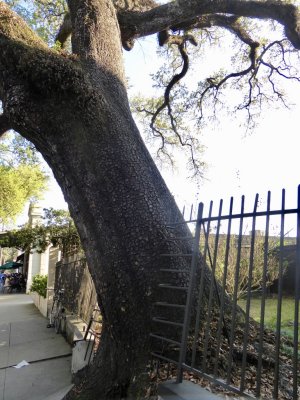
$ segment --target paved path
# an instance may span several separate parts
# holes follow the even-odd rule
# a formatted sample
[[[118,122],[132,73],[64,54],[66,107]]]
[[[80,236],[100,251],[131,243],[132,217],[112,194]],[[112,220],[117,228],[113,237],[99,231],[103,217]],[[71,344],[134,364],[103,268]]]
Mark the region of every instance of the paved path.
[[[35,307],[30,296],[25,294],[0,294],[0,400],[58,400],[63,397],[56,392],[64,393],[71,384],[71,349],[63,337],[55,333],[53,328],[47,328],[47,321]],[[13,367],[24,360],[30,364],[18,369]]]
[[[55,333],[53,328],[47,328],[48,321],[43,317],[34,305],[30,296],[25,294],[0,294],[0,400],[61,400],[71,386],[71,349],[63,337]],[[159,400],[219,400],[223,399],[190,382],[184,382],[178,385],[170,380],[159,386]],[[13,367],[24,360],[30,364],[18,369]]]

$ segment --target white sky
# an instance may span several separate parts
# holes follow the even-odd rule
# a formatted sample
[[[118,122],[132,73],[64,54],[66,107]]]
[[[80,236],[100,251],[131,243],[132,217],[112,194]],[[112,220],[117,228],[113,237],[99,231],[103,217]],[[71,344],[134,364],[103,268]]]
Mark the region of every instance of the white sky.
[[[221,198],[228,199],[232,196],[239,198],[244,194],[249,201],[249,207],[253,207],[254,197],[257,192],[266,198],[267,191],[271,190],[273,199],[277,198],[278,207],[280,207],[281,190],[285,187],[287,195],[287,207],[296,207],[296,199],[297,187],[300,182],[299,156],[300,144],[300,136],[298,129],[300,122],[300,84],[295,83],[286,88],[290,102],[295,105],[290,109],[272,109],[265,111],[253,133],[245,137],[245,128],[239,125],[241,121],[232,122],[231,118],[221,120],[217,127],[206,128],[202,135],[203,144],[207,147],[204,153],[204,159],[208,166],[204,181],[199,186],[187,179],[187,171],[184,171],[184,166],[180,165],[180,171],[171,175],[168,167],[162,174],[180,206],[187,205],[201,201],[208,204],[210,200],[217,201]],[[126,58],[127,71],[131,71],[134,78],[130,83],[135,84],[136,90],[143,92],[149,84],[148,78],[149,72],[153,72],[153,66],[157,65],[157,57],[150,38],[147,38],[148,46],[142,46],[138,43],[134,47],[135,57],[131,57],[130,52]],[[135,62],[138,56],[139,63]],[[219,53],[213,57],[219,57]],[[214,62],[212,57],[210,62]]]
[[[207,128],[203,135],[203,142],[206,147],[204,159],[208,165],[206,176],[207,180],[203,181],[199,187],[188,179],[184,166],[180,165],[180,170],[171,174],[169,166],[163,171],[163,175],[179,206],[194,204],[202,200],[205,204],[212,200],[219,201],[220,198],[227,199],[231,196],[238,199],[244,193],[252,209],[255,193],[259,193],[265,197],[268,190],[271,190],[274,198],[280,199],[282,187],[287,190],[287,207],[295,207],[297,187],[300,182],[299,155],[300,144],[298,128],[300,124],[300,102],[299,87],[295,84],[290,93],[290,100],[296,104],[291,110],[280,109],[267,111],[252,135],[244,138],[244,128],[239,127],[239,120],[235,123],[229,120],[222,120],[218,127],[214,129]],[[125,58],[126,72],[130,79],[130,84],[134,85],[133,90],[145,92],[150,87],[149,72],[155,72],[154,68],[157,64],[157,58],[153,44],[147,37],[141,44],[137,43],[133,51],[124,54]],[[50,189],[42,203],[43,207],[63,208],[67,207],[60,190],[56,183],[52,180]],[[24,216],[17,222],[22,223],[25,217]]]

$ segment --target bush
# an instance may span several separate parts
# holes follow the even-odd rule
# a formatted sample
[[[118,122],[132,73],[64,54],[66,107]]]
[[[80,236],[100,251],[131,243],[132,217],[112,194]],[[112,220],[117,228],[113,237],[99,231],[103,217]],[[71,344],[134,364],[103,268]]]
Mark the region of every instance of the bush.
[[[38,275],[38,274],[34,276],[30,290],[31,292],[35,292],[39,294],[41,296],[45,298],[46,298],[47,292],[47,284],[48,276],[46,275]]]
[[[213,263],[214,253],[217,250],[215,261],[215,276],[222,286],[225,274],[225,286],[226,292],[233,297],[235,290],[237,299],[241,298],[247,293],[249,282],[249,275],[251,248],[251,235],[243,235],[241,244],[240,253],[238,249],[238,245],[239,235],[232,234],[227,242],[227,236],[220,236],[216,250],[216,235],[210,235],[208,241],[208,247],[210,258]],[[279,277],[279,255],[276,254],[279,244],[277,238],[269,238],[268,243],[268,250],[266,255],[265,252],[266,241],[264,235],[257,235],[254,242],[252,258],[251,291],[258,291],[262,289],[265,277],[265,286],[268,287]],[[287,260],[283,259],[283,271],[285,272],[288,264]],[[265,256],[267,256],[266,266],[265,264]],[[205,247],[203,242],[202,247]]]

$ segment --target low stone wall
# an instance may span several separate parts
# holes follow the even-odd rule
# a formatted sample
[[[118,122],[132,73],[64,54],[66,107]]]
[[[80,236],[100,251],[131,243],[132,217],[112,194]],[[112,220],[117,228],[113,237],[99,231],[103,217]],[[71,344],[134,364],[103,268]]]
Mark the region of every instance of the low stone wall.
[[[35,305],[39,310],[44,317],[47,317],[48,315],[48,299],[41,296],[37,293],[35,292],[31,292],[30,295]]]
[[[56,264],[55,285],[55,290],[64,288],[64,297],[63,304],[69,313],[72,313],[79,317],[86,322],[88,322],[93,310],[97,303],[95,288],[86,263],[85,259],[75,255]]]

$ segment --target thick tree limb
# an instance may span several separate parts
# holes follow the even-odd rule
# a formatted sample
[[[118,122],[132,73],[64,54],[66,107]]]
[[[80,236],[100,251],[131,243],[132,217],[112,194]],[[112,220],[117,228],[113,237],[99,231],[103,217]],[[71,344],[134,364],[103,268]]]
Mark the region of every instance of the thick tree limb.
[[[127,12],[144,12],[150,10],[158,5],[154,0],[130,0],[132,1],[124,0],[111,0],[114,6],[117,13],[125,14],[125,16]],[[55,40],[61,43],[62,47],[63,48],[67,39],[71,35],[72,31],[72,26],[70,17],[70,13],[65,13],[64,19],[60,28],[56,36]],[[132,28],[127,27],[127,32],[123,31],[123,34],[121,38],[123,47],[127,50],[130,50],[133,46],[133,42],[132,38],[134,35],[134,28],[132,32]]]
[[[56,87],[61,93],[69,89],[73,86],[75,81],[84,79],[80,65],[74,57],[65,57],[56,52],[49,49],[45,42],[37,36],[19,16],[9,9],[5,3],[0,2],[0,45],[1,55],[0,64],[1,68],[0,79],[0,86],[6,83],[7,80],[14,80],[19,83],[26,82],[26,86],[34,88],[38,90],[45,90],[45,93],[52,90]]]
[[[114,7],[110,1],[104,0],[89,0],[83,1],[69,0],[68,3],[72,25],[72,46],[73,52],[79,56],[83,64],[87,66],[94,85],[102,81],[99,71],[102,70],[110,72],[112,79],[116,78],[120,82],[125,86],[126,82],[122,56],[122,51],[120,37],[120,32]],[[92,67],[95,74],[91,73]]]
[[[73,24],[74,28],[73,41],[75,45],[75,53],[80,57],[67,57],[49,49],[46,43],[33,32],[23,20],[4,3],[0,1],[0,45],[1,57],[0,64],[4,70],[12,72],[11,77],[14,73],[40,90],[51,90],[56,86],[59,91],[75,86],[73,80],[86,80],[81,68],[86,60],[95,64],[98,75],[99,87],[102,83],[101,78],[101,73],[109,70],[120,81],[125,81],[122,62],[120,41],[116,38],[114,46],[111,46],[111,40],[105,40],[106,36],[110,38],[120,36],[113,8],[109,10],[98,1],[77,2],[70,0],[70,6],[73,11]],[[97,10],[101,6],[107,13],[102,13]],[[86,19],[80,17],[82,12],[86,12]],[[0,86],[5,77],[0,75]],[[80,86],[86,87],[86,83]]]
[[[0,3],[0,89],[1,97],[6,115],[10,122],[12,128],[18,131],[26,129],[30,132],[37,121],[29,117],[29,111],[34,101],[39,98],[45,100],[50,97],[56,96],[62,101],[70,101],[70,97],[76,99],[77,103],[84,103],[90,99],[94,90],[87,80],[87,78],[78,62],[71,58],[65,57],[49,49],[45,43],[26,25],[24,21],[7,7],[5,3]],[[41,118],[45,117],[40,113]],[[4,125],[4,129],[8,128]]]
[[[297,6],[274,0],[264,2],[255,0],[246,1],[240,0],[221,0],[217,2],[213,2],[209,0],[200,1],[196,0],[178,0],[173,2],[157,7],[149,11],[141,13],[133,13],[119,14],[119,19],[122,35],[132,31],[132,37],[137,38],[157,33],[166,29],[177,26],[185,21],[195,21],[195,18],[211,14],[228,14],[238,17],[244,17],[260,19],[271,19],[278,22],[284,26],[286,35],[296,49],[300,49],[300,11]]]

